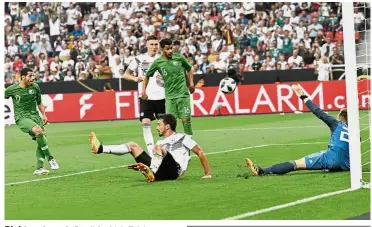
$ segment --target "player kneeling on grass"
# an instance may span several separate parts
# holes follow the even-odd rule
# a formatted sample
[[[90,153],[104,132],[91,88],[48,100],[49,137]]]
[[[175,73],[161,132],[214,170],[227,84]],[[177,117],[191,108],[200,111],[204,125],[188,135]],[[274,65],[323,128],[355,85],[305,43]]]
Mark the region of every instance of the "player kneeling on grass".
[[[34,79],[34,74],[32,70],[28,68],[23,68],[21,71],[21,82],[10,86],[5,91],[5,98],[9,98],[12,97],[14,108],[14,115],[16,123],[22,132],[27,133],[37,142],[36,156],[37,158],[37,168],[33,173],[37,175],[42,175],[50,173],[47,169],[44,169],[44,160],[46,157],[52,170],[59,169],[59,165],[50,153],[45,134],[44,125],[49,122],[45,113],[45,108],[42,102],[40,87],[35,83],[33,83]],[[36,108],[36,105],[43,116],[41,118]]]
[[[190,159],[190,150],[197,154],[204,169],[204,174],[203,178],[211,178],[211,174],[209,164],[206,155],[196,142],[188,135],[176,132],[177,120],[173,115],[169,114],[159,115],[159,118],[157,128],[159,135],[163,137],[164,139],[158,141],[153,149],[154,158],[151,158],[138,144],[131,142],[119,145],[104,145],[99,141],[94,132],[91,132],[89,137],[92,151],[95,154],[105,153],[107,154],[122,155],[131,154],[138,164],[127,167],[141,172],[146,178],[148,182],[163,180],[174,180],[184,174],[187,169],[188,163]]]
[[[331,135],[327,149],[323,151],[309,155],[295,161],[290,161],[274,165],[266,168],[262,168],[253,164],[253,162],[248,158],[245,159],[247,165],[251,170],[251,174],[254,176],[262,176],[268,174],[285,174],[292,171],[301,170],[316,170],[339,171],[350,171],[349,148],[347,114],[347,110],[342,108],[339,113],[337,119],[327,114],[311,101],[299,86],[293,85],[292,87],[298,97],[303,100],[307,107],[331,129]]]

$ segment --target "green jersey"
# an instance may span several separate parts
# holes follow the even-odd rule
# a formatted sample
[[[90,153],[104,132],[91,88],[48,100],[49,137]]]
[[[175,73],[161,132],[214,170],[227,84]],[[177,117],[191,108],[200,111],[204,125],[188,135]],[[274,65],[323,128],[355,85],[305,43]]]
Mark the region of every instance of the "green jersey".
[[[158,71],[162,77],[164,81],[165,85],[165,93],[166,99],[173,99],[185,97],[189,97],[189,90],[186,83],[185,70],[190,71],[192,67],[184,56],[179,54],[173,54],[171,59],[166,59],[162,56],[158,57],[152,64],[148,70],[146,74],[147,77],[151,77]]]
[[[274,48],[276,49],[271,49],[269,50],[272,57],[276,62],[279,58],[279,55],[281,52],[282,51],[278,48]]]
[[[338,18],[336,17],[330,17],[328,20],[328,22],[329,26],[334,27],[338,25],[339,23]]]
[[[322,25],[324,25],[324,23],[326,19],[327,18],[323,16],[319,16],[318,19],[318,23]]]
[[[258,40],[259,39],[259,35],[256,33],[252,33],[249,35],[250,39],[250,45],[254,50],[257,46]]]
[[[292,52],[293,47],[292,46],[292,42],[291,38],[287,37],[282,37],[283,43],[282,51],[284,54],[288,54],[288,53]]]
[[[284,26],[285,22],[285,18],[283,17],[277,17],[276,22],[276,24],[282,28]]]
[[[36,106],[41,104],[41,92],[39,87],[36,83],[32,83],[29,87],[23,88],[18,84],[14,84],[5,89],[5,98],[11,97],[13,101],[14,111],[16,124],[20,120],[24,118],[35,119],[40,118],[39,113]]]

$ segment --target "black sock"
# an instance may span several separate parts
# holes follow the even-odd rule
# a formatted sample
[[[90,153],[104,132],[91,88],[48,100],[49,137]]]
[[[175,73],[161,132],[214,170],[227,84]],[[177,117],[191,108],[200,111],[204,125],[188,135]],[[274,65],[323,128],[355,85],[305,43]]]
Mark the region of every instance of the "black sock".
[[[296,165],[295,163],[291,161],[292,162],[286,162],[278,164],[276,164],[267,168],[264,168],[263,170],[265,174],[285,174],[289,172],[294,171],[296,169]]]

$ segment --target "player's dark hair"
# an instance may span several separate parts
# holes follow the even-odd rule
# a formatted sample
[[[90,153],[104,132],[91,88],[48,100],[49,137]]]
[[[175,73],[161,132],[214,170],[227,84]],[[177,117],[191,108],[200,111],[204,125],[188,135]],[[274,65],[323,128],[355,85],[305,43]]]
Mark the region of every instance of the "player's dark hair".
[[[171,39],[164,39],[160,41],[160,47],[163,48],[167,45],[170,46],[171,46],[173,42],[172,41]]]
[[[156,36],[152,35],[150,36],[148,36],[146,41],[154,40],[158,41],[158,38]]]
[[[33,70],[29,68],[25,68],[21,69],[21,75],[20,73],[21,77],[23,76],[27,76],[29,72],[33,72]]]
[[[347,124],[348,120],[347,109],[341,109],[339,115],[339,116],[343,118],[346,122]]]
[[[158,117],[159,120],[162,119],[164,123],[164,125],[165,125],[169,124],[172,131],[176,131],[177,124],[177,120],[174,115],[170,114],[160,114]]]

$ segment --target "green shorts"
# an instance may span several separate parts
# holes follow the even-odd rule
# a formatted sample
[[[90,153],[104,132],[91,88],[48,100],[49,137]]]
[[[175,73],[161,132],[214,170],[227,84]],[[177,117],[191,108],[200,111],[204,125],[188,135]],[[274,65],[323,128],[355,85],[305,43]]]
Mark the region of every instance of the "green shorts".
[[[34,138],[35,136],[31,131],[33,127],[37,125],[41,127],[44,130],[42,119],[40,118],[41,117],[32,119],[28,118],[23,118],[16,122],[18,126],[22,132],[27,133],[32,137]]]
[[[170,99],[166,99],[166,113],[174,115],[176,118],[183,119],[190,119],[191,117],[191,112],[190,97],[181,97],[183,98]]]

